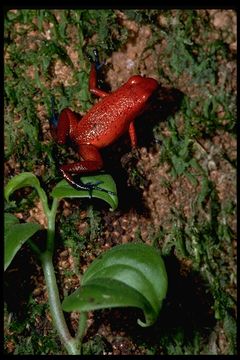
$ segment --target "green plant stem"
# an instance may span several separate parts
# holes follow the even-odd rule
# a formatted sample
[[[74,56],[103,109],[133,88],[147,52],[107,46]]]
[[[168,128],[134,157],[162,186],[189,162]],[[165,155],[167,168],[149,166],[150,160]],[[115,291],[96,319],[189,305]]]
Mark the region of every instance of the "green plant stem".
[[[36,189],[40,198],[40,199],[42,203],[43,209],[46,216],[49,217],[50,214],[51,216],[51,211],[48,206],[48,200],[47,195],[43,189],[39,186],[37,187],[36,188]],[[53,207],[52,208],[53,210]]]
[[[54,325],[58,333],[62,343],[66,349],[69,355],[80,355],[80,351],[77,339],[73,338],[70,333],[65,320],[61,304],[57,283],[53,263],[52,261],[54,249],[55,229],[55,221],[57,209],[59,201],[55,198],[53,201],[51,210],[48,210],[46,214],[48,219],[47,242],[46,248],[45,252],[41,254],[40,258],[42,265],[47,289],[49,306]]]
[[[76,339],[73,338],[70,333],[67,326],[62,309],[62,308],[57,285],[56,278],[52,261],[52,254],[48,251],[46,251],[42,254],[41,259],[45,280],[48,294],[48,298],[50,310],[54,325],[57,331],[62,343],[65,347],[69,355],[80,355],[80,352],[78,348]]]
[[[55,234],[55,222],[58,204],[59,204],[59,200],[58,199],[54,199],[53,201],[51,210],[48,210],[47,214],[48,224],[47,241],[46,250],[48,251],[53,255],[54,250]]]
[[[46,248],[44,252],[41,252],[37,245],[30,241],[30,245],[40,259],[42,264],[48,296],[48,300],[51,314],[54,326],[57,331],[62,343],[69,355],[81,355],[81,344],[86,326],[87,317],[87,313],[81,314],[78,332],[76,338],[72,337],[67,326],[62,308],[52,259],[53,259],[55,238],[55,222],[59,200],[60,199],[54,198],[53,200],[51,209],[49,209],[47,196],[43,189],[38,188],[38,193],[42,202],[43,208],[47,218],[48,223]]]
[[[82,341],[86,328],[87,319],[88,317],[88,313],[86,312],[81,312],[78,327],[78,331],[76,335],[76,339],[78,342],[81,349]]]

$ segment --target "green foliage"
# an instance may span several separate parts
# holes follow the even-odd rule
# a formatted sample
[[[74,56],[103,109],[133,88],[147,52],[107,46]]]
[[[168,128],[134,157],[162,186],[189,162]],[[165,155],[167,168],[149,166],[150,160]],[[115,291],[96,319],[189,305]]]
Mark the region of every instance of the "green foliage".
[[[4,216],[4,270],[6,270],[10,264],[16,254],[20,249],[25,242],[34,235],[37,231],[41,229],[41,226],[38,224],[28,223],[24,223],[20,224],[17,218],[11,214],[5,213]]]
[[[71,276],[74,272],[78,276],[80,276],[80,272],[81,264],[80,262],[81,252],[85,250],[88,241],[88,237],[84,235],[80,235],[77,226],[79,223],[79,212],[80,211],[76,210],[65,218],[61,217],[59,224],[61,240],[63,242],[64,246],[71,249],[71,254],[73,258],[73,273],[67,269],[66,275]]]
[[[190,124],[188,120],[185,121],[183,130],[180,132],[178,129],[177,120],[171,117],[168,122],[167,126],[171,136],[164,136],[160,133],[155,136],[161,139],[162,145],[162,149],[160,157],[160,161],[162,162],[166,161],[171,164],[171,169],[170,173],[174,178],[183,175],[187,177],[195,187],[198,183],[198,179],[199,175],[205,175],[205,171],[194,157],[194,141],[193,131]]]
[[[130,306],[137,307],[143,310],[145,318],[145,322],[138,320],[138,323],[142,326],[151,326],[156,320],[167,292],[167,276],[163,260],[155,249],[144,244],[125,244],[116,246],[104,254],[94,261],[84,274],[82,278],[81,288],[77,290],[65,299],[62,304],[64,311],[88,311],[105,308],[112,307]]]
[[[74,264],[74,272],[80,277],[80,270],[81,266],[80,259],[82,251],[86,250],[86,247],[89,242],[95,246],[98,246],[98,244],[94,242],[99,234],[101,230],[101,219],[100,215],[98,211],[94,209],[92,205],[89,205],[87,209],[86,220],[89,225],[83,235],[80,235],[78,227],[79,225],[80,212],[78,209],[74,211],[65,218],[61,217],[59,223],[61,239],[65,247],[71,248],[71,254],[73,258]]]
[[[97,46],[108,54],[109,54],[125,41],[127,40],[127,31],[124,27],[120,26],[116,20],[117,17],[114,11],[103,9],[105,10],[100,9],[96,10],[92,9],[93,10],[82,10],[80,13],[80,22],[82,26],[82,31],[85,38],[90,37],[97,33]]]
[[[156,18],[159,14],[159,10],[153,9],[143,9],[145,10],[139,9],[127,9],[129,10],[124,10],[124,12],[128,19],[132,20],[138,22],[136,23],[145,24],[154,23],[156,20]]]
[[[92,205],[89,205],[87,212],[87,217],[89,225],[88,229],[86,232],[86,236],[89,237],[89,241],[92,243],[96,240],[100,234],[102,226],[101,225],[101,213],[98,211],[94,209]]]
[[[61,217],[60,222],[60,226],[61,238],[65,246],[74,249],[73,246],[77,244],[76,252],[78,252],[84,248],[84,244],[87,239],[84,237],[80,236],[77,230],[77,226],[79,221],[79,210],[75,210],[70,214],[66,217]]]
[[[82,355],[103,355],[106,350],[108,350],[109,346],[106,342],[105,338],[97,334],[94,338],[92,338],[83,344],[82,351]]]
[[[164,349],[164,352],[168,354],[169,355],[198,355],[200,354],[201,344],[201,337],[199,333],[198,332],[194,332],[192,341],[191,341],[184,335],[183,330],[179,328],[174,331],[172,335],[164,336],[161,339],[161,345]]]
[[[236,321],[232,315],[226,314],[224,320],[223,324],[225,332],[228,338],[230,343],[229,350],[229,355],[236,355],[237,343],[237,325]]]
[[[67,311],[82,310],[83,322],[79,328],[83,334],[86,324],[86,311],[109,307],[130,306],[141,308],[145,317],[145,322],[138,320],[140,326],[150,326],[156,321],[167,291],[167,276],[164,263],[160,255],[155,249],[144,244],[123,244],[115,247],[95,260],[89,269],[84,273],[81,284],[81,288],[63,300],[63,309]],[[51,208],[48,207],[48,201],[46,193],[41,187],[37,177],[31,173],[25,172],[11,179],[5,188],[5,197],[7,201],[13,192],[23,187],[30,186],[36,189],[40,198],[48,223],[47,240],[43,251],[33,242],[29,243],[41,261],[44,273],[49,299],[49,303],[54,324],[69,354],[79,354],[80,350],[76,343],[81,338],[71,338],[65,320],[60,308],[60,300],[52,260],[54,248],[55,228],[55,220],[58,203],[58,199],[72,194],[72,189],[67,189],[57,185],[52,193],[54,199]],[[6,268],[22,245],[33,234],[18,228],[16,233],[15,228],[19,225],[13,215],[9,214],[5,216],[6,237],[12,234],[9,243],[11,247],[6,244],[5,261]],[[26,351],[33,351],[34,339],[31,345]],[[116,190],[115,183],[111,181],[112,190]],[[29,223],[20,225],[30,225],[32,230],[34,224]],[[87,181],[92,181],[93,177],[88,177]]]
[[[27,304],[26,315],[24,319],[19,319],[12,313],[8,313],[5,308],[5,329],[7,330],[7,334],[5,337],[5,345],[9,340],[14,348],[13,355],[42,355],[46,354],[53,355],[62,354],[61,346],[56,334],[55,330],[48,329],[48,336],[45,336],[40,329],[47,324],[46,314],[48,311],[48,304],[38,304],[31,298]],[[5,350],[7,354],[7,349],[5,349]]]
[[[20,224],[17,218],[10,214],[5,214],[5,231],[4,242],[5,246],[4,259],[4,268],[7,269],[16,254],[25,242],[41,228],[39,224],[28,223],[26,224]],[[48,199],[46,193],[42,188],[38,179],[35,175],[29,172],[24,172],[12,178],[5,187],[4,192],[5,198],[8,202],[11,195],[17,190],[26,187],[32,187],[37,191],[43,206],[44,211],[46,216],[51,216],[55,213],[56,209],[50,210],[48,207]],[[63,180],[55,186],[52,192],[52,196],[55,202],[55,208],[59,199],[66,197],[85,198],[89,198],[89,191],[74,190],[65,180]],[[103,189],[116,193],[116,185],[111,176],[103,174],[105,175],[96,175],[96,177],[89,176],[82,178],[82,181],[86,183],[97,183],[101,182]],[[108,194],[98,190],[93,190],[92,196],[104,200],[114,209],[116,209],[118,202],[117,195]],[[31,243],[31,247],[35,245]]]

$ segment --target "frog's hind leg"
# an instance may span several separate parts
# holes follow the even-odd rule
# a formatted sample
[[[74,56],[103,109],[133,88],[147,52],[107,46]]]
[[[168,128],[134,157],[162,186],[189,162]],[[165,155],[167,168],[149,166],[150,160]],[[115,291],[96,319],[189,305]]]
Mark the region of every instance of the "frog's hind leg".
[[[98,53],[97,49],[94,49],[93,53],[94,55],[94,60],[89,54],[88,57],[92,64],[91,63],[91,68],[89,78],[89,91],[96,96],[100,97],[104,97],[108,95],[108,93],[98,88],[97,81],[97,73],[100,68],[103,64],[102,62],[100,65]]]
[[[84,184],[78,181],[78,183],[73,180],[72,174],[84,174],[98,171],[103,168],[103,161],[101,155],[99,151],[95,146],[87,144],[79,144],[79,154],[83,159],[82,161],[64,165],[61,166],[60,169],[65,179],[75,188],[79,190],[88,190],[91,198],[92,189],[98,190],[106,192],[110,194],[114,194],[110,191],[108,191],[97,186],[100,183],[90,183]]]
[[[78,146],[78,150],[79,154],[83,159],[82,161],[74,163],[67,164],[61,166],[61,170],[73,173],[74,174],[79,174],[93,172],[100,170],[103,166],[103,161],[101,155],[99,151],[95,146],[88,144],[81,144],[79,145]]]

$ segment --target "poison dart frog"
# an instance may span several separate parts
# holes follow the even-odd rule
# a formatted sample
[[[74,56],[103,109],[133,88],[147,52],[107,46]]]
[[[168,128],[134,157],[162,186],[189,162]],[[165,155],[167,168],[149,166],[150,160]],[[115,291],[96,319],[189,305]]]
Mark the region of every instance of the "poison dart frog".
[[[137,139],[134,125],[134,121],[147,107],[148,102],[151,96],[158,88],[158,82],[153,78],[136,75],[130,77],[128,81],[115,91],[110,94],[98,88],[97,83],[97,71],[100,65],[97,51],[94,50],[95,60],[89,57],[92,63],[90,72],[89,83],[89,91],[102,99],[97,103],[82,117],[68,108],[63,109],[57,118],[54,110],[50,122],[51,135],[58,144],[65,144],[67,136],[77,145],[79,155],[83,160],[73,163],[67,164],[60,166],[60,170],[63,176],[74,188],[91,191],[95,189],[107,192],[111,194],[113,193],[106,190],[92,183],[85,184],[75,182],[72,176],[74,174],[84,174],[98,171],[103,168],[103,161],[100,150],[115,142],[119,137],[128,131],[130,138],[132,147],[135,148],[137,144]]]

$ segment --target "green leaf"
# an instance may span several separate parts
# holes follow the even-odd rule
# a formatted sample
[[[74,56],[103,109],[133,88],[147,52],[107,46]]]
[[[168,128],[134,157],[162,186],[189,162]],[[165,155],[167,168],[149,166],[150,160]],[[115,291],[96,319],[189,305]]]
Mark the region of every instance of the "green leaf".
[[[168,281],[165,266],[163,261],[157,250],[150,246],[143,244],[138,244],[130,243],[116,246],[95,260],[83,275],[81,288],[63,300],[63,311],[90,311],[98,309],[116,307],[126,307],[131,306],[141,308],[145,317],[145,322],[138,320],[138,323],[142,326],[150,326],[156,321],[164,299],[166,295]]]
[[[9,196],[15,191],[23,187],[29,186],[33,187],[37,190],[41,189],[39,181],[35,175],[33,173],[29,172],[24,172],[20,174],[13,177],[8,183],[5,187],[4,193],[5,197],[6,200],[9,201]]]
[[[100,174],[93,176],[83,176],[79,179],[85,184],[90,183],[94,184],[95,183],[102,182],[96,186],[112,192],[117,195],[109,194],[103,191],[97,190],[92,190],[92,197],[101,199],[108,203],[114,211],[118,205],[118,201],[116,185],[113,179],[110,175],[106,174]],[[62,198],[66,197],[83,198],[89,198],[89,191],[85,190],[79,190],[75,189],[64,179],[57,184],[53,190],[51,194],[53,198]]]
[[[15,224],[18,224],[19,223],[19,219],[15,216],[9,213],[5,213],[4,216],[4,223],[5,231],[10,229],[11,226]]]
[[[8,214],[4,214],[4,271],[7,269],[16,254],[23,244],[33,235],[42,228],[39,224],[29,223],[24,223],[20,224],[17,218],[11,214],[6,213]]]

